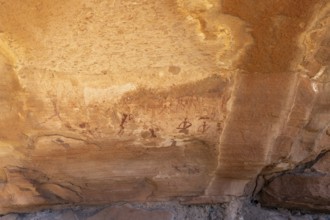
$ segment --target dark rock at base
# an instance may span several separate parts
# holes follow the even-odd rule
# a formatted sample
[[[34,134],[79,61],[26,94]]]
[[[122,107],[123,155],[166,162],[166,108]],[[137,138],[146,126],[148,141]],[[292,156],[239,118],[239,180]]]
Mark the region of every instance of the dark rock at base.
[[[126,206],[117,206],[106,208],[101,211],[95,215],[91,217],[87,218],[87,220],[105,220],[109,219],[124,220],[130,219],[141,220],[146,220],[144,219],[153,220],[169,220],[173,219],[173,215],[170,211],[162,210],[149,210],[139,209],[128,206],[124,205]]]
[[[292,209],[303,209],[313,211],[329,212],[330,208],[330,192],[329,188],[330,182],[330,176],[316,173],[302,173],[300,174],[285,174],[276,178],[265,187],[261,190],[261,201],[262,205],[270,207],[282,207]]]

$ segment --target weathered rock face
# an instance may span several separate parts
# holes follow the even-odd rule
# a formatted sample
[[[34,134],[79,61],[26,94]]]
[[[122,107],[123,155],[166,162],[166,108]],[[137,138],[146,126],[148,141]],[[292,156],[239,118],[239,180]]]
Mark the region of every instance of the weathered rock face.
[[[35,208],[69,204],[100,204],[124,201],[159,201],[176,200],[186,203],[204,203],[228,201],[233,197],[250,195],[254,188],[256,176],[289,170],[316,157],[320,152],[330,148],[330,86],[329,45],[330,3],[325,0],[285,0],[269,1],[213,0],[123,1],[117,0],[17,1],[0,1],[0,113],[0,213],[31,210]],[[291,175],[283,175],[268,185],[280,188],[282,182],[291,181]],[[303,177],[298,182],[320,181],[315,177]],[[317,169],[330,169],[326,163]]]
[[[329,176],[329,168],[330,160],[329,153],[321,153],[315,160],[299,166],[291,171],[285,173],[270,179],[269,183],[264,187],[261,193],[261,200],[265,205],[272,206],[280,206],[288,208],[303,209],[301,208],[315,210],[323,212],[329,212],[330,209],[329,204],[330,197],[329,192],[330,177]]]

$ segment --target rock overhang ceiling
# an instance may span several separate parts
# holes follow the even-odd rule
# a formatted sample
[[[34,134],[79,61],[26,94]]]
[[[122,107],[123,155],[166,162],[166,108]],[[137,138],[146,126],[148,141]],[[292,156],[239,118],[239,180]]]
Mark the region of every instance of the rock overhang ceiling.
[[[260,181],[255,181],[256,175],[265,176],[266,185],[273,187],[269,174],[292,169],[313,159],[329,148],[330,99],[329,92],[329,3],[325,1],[238,1],[188,0],[148,1],[97,0],[93,1],[0,1],[0,39],[1,63],[0,99],[1,107],[0,123],[1,165],[0,180],[1,212],[18,211],[35,207],[72,203],[81,204],[96,204],[123,201],[152,201],[179,200],[188,203],[226,202],[232,197],[251,195]],[[275,204],[263,195],[267,204]]]

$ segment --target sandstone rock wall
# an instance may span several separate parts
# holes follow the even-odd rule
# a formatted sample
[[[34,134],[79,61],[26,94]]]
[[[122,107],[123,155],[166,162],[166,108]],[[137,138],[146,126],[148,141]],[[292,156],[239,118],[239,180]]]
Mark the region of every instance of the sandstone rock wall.
[[[330,139],[329,2],[325,0],[271,0],[267,1],[225,0],[220,1],[210,0],[123,1],[117,0],[4,1],[0,1],[0,198],[0,213],[15,211],[27,211],[45,207],[72,204],[105,204],[117,202],[178,201],[187,204],[228,202],[234,198],[256,194],[263,186],[257,179],[264,176],[265,187],[279,186],[281,181],[296,181],[286,174],[271,181],[265,176],[286,172],[310,161],[329,149]],[[265,199],[268,205],[281,205]],[[316,203],[306,208],[316,208]]]

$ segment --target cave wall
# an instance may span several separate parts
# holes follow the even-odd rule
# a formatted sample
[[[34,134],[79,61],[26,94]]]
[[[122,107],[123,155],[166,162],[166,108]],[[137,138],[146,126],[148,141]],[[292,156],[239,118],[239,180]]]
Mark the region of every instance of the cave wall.
[[[317,193],[329,184],[327,161],[323,172],[308,166],[300,167],[318,158],[330,149],[330,133],[329,2],[325,0],[271,0],[267,1],[227,0],[205,0],[127,1],[113,0],[21,1],[0,1],[0,158],[0,213],[31,210],[46,207],[74,204],[106,204],[118,202],[142,202],[179,201],[185,204],[199,204],[228,202],[238,197],[255,195],[267,205],[317,209],[318,200],[303,201],[313,205],[301,205],[301,198],[293,197],[287,206],[282,198],[295,191],[281,192],[282,186],[294,181],[303,182],[300,189],[322,185]],[[310,177],[310,182],[301,179],[301,175]],[[329,200],[327,196],[322,202],[326,205]]]

